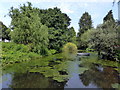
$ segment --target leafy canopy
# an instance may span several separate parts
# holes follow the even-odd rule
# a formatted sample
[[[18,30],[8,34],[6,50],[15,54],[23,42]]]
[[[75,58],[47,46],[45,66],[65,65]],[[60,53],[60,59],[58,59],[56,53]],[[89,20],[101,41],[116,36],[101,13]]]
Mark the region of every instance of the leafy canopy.
[[[9,16],[12,18],[11,27],[13,30],[11,33],[11,37],[13,42],[21,44],[29,44],[30,47],[32,51],[33,51],[40,54],[45,54],[47,53],[48,39],[48,28],[47,26],[42,24],[41,21],[40,17],[39,17],[37,9],[32,7],[31,3],[28,2],[27,5],[28,3],[27,7],[24,3],[22,7],[21,5],[20,8],[14,8],[12,7],[9,13]]]

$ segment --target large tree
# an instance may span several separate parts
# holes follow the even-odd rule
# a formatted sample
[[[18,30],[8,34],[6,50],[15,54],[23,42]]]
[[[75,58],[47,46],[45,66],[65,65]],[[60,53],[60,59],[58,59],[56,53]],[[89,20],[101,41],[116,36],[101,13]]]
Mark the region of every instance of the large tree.
[[[61,47],[67,42],[68,42],[68,36],[69,30],[68,26],[70,25],[70,20],[71,20],[67,15],[67,14],[60,12],[62,11],[58,8],[56,7],[52,9],[53,8],[51,8],[44,10],[39,9],[39,15],[41,19],[42,24],[46,25],[49,29],[48,31],[49,35],[49,47],[50,49],[54,49],[58,51],[60,51]]]
[[[109,27],[109,22],[107,22],[102,25],[101,26],[101,28],[99,25],[99,28],[93,30],[89,30],[85,33],[82,35],[82,39],[81,40],[88,43],[89,47],[92,48],[93,48],[98,51],[98,53],[101,57],[101,54],[103,58],[113,60],[118,60],[116,59],[117,57],[117,50],[118,40],[118,36],[117,25],[114,24],[114,23],[110,26]],[[104,28],[102,26],[106,26],[108,27]]]
[[[83,14],[80,19],[78,25],[79,23],[79,28],[80,28],[78,33],[77,36],[77,44],[78,48],[85,49],[83,48],[87,48],[87,43],[82,42],[81,39],[81,35],[87,31],[88,30],[92,28],[92,23],[91,14],[90,16],[88,12],[86,12],[84,13]]]
[[[54,9],[50,8],[45,10],[41,10],[41,8],[39,12],[41,12],[39,14],[41,17],[41,22],[50,28],[61,29],[63,30],[67,29],[70,24],[71,19],[69,17],[67,14],[60,12],[62,11],[58,8],[57,7],[53,8]]]
[[[11,8],[10,15],[12,19],[11,26],[16,35],[18,34],[19,38],[16,36],[12,35],[12,40],[14,37],[14,42],[20,43],[27,44],[33,43],[33,39],[38,36],[36,35],[35,34],[34,38],[32,38],[34,34],[34,33],[38,34],[40,40],[44,42],[48,42],[49,39],[48,49],[54,49],[58,51],[61,51],[62,46],[68,42],[72,42],[72,36],[76,35],[75,34],[74,30],[71,28],[69,28],[70,22],[71,19],[66,15],[68,14],[62,13],[60,9],[56,7],[52,9],[53,8],[45,9],[33,8],[29,2],[27,7],[25,4],[18,9],[15,9]],[[42,30],[44,31],[41,31],[38,33],[38,30]],[[16,33],[18,32],[16,31],[23,32],[21,33]],[[40,39],[40,38],[44,37],[42,38],[44,39]],[[47,44],[43,45],[46,46],[46,45]],[[48,30],[48,35],[47,33]],[[71,34],[73,33],[74,35]],[[47,39],[48,36],[48,40]],[[38,43],[37,41],[36,43]],[[40,46],[39,44],[38,46]],[[43,28],[44,26],[44,29]],[[44,35],[45,34],[47,35]]]
[[[11,27],[13,31],[11,33],[11,37],[13,42],[21,44],[29,45],[31,50],[37,53],[41,54],[45,54],[47,49],[48,43],[48,27],[42,24],[41,21],[41,20],[38,14],[38,10],[37,9],[32,7],[31,3],[28,2],[27,5],[20,6],[20,8],[14,8],[12,7],[9,14],[12,19],[11,26]]]
[[[92,28],[92,24],[91,15],[90,16],[88,12],[87,12],[83,13],[83,14],[80,19],[78,25],[79,23],[79,29],[80,27],[79,32],[78,34],[80,35],[84,33],[86,31]]]

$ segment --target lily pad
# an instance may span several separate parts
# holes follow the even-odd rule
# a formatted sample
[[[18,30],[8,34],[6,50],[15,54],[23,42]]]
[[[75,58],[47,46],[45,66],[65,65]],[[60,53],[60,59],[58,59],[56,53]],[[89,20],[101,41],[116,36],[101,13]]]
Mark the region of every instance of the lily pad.
[[[67,75],[60,75],[52,78],[54,79],[52,80],[55,80],[59,82],[63,82],[68,80],[69,76]]]
[[[42,72],[49,71],[51,67],[37,67],[39,68],[34,68],[28,71],[31,72],[37,72],[41,73]]]
[[[90,69],[89,68],[81,67],[79,69],[79,74],[85,73],[83,72]]]
[[[45,74],[45,77],[52,77],[60,75],[59,74],[59,72],[53,69],[50,69],[50,70],[43,72],[42,72],[44,76]]]
[[[116,90],[120,90],[120,84],[118,83],[114,83],[116,84],[112,84],[112,87],[118,89]]]

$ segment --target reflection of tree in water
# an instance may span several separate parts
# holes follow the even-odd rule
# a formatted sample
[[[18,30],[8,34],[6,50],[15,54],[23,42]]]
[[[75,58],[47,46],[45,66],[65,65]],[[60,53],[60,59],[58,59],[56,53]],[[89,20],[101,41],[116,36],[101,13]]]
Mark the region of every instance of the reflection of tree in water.
[[[77,53],[75,52],[70,53],[66,52],[63,52],[63,56],[65,60],[75,60],[76,58]]]
[[[112,86],[111,85],[115,83],[120,83],[120,78],[117,77],[119,77],[119,73],[116,71],[111,67],[104,67],[102,71],[100,70],[96,67],[91,69],[90,69],[86,71],[82,74],[79,75],[81,80],[85,86],[87,86],[91,83],[92,83],[97,86],[101,88],[112,88]]]
[[[64,88],[64,84],[66,83],[58,83],[55,81],[49,78],[46,78],[42,75],[38,73],[30,73],[26,74],[28,73],[23,74],[19,74],[15,73],[13,77],[12,83],[11,83],[10,87],[13,88]]]

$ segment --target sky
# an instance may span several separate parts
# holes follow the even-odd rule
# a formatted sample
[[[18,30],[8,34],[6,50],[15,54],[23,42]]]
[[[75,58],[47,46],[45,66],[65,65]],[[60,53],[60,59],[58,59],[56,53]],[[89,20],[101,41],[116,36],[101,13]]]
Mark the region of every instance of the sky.
[[[78,24],[79,20],[81,17],[83,13],[87,12],[91,15],[93,24],[94,28],[95,27],[100,24],[102,24],[103,20],[103,19],[107,14],[110,11],[108,10],[113,10],[113,15],[115,19],[118,19],[118,10],[117,3],[115,3],[113,8],[113,0],[0,0],[0,21],[2,21],[8,28],[11,22],[11,18],[8,15],[10,7],[19,8],[20,4],[22,5],[23,4],[27,2],[31,2],[34,8],[35,7],[42,9],[45,9],[57,7],[61,9],[60,10],[64,13],[65,13],[71,18],[71,22],[70,27],[74,27],[75,31],[78,32],[79,26]],[[119,1],[117,0],[116,0],[116,2]]]

